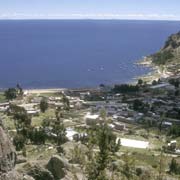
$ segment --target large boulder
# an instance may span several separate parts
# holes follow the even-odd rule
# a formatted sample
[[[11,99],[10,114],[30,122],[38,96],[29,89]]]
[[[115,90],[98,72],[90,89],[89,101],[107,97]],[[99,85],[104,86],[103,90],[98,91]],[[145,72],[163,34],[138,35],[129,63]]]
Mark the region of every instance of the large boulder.
[[[43,167],[39,165],[34,165],[34,166],[30,168],[30,170],[26,173],[30,176],[31,176],[36,180],[54,180],[54,178],[51,172],[46,169]]]
[[[27,175],[24,175],[23,178],[23,180],[36,180],[32,177]]]
[[[55,179],[57,180],[62,179],[65,175],[65,169],[69,168],[68,167],[68,163],[66,159],[61,157],[57,155],[53,155],[55,156],[52,156],[47,165],[47,169],[53,174]]]

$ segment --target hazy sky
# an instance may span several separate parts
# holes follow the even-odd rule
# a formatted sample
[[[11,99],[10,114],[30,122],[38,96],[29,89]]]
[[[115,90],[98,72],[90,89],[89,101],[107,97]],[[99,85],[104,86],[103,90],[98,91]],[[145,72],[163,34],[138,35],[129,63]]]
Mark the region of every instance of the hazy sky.
[[[3,19],[68,19],[85,19],[89,18],[94,19],[139,19],[172,20],[180,20],[180,0],[0,0],[0,18]]]

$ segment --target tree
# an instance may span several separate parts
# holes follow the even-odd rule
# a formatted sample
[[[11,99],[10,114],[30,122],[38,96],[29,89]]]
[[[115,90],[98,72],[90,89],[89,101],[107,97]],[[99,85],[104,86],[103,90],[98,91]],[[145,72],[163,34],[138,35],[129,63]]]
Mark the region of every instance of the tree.
[[[133,179],[134,176],[136,172],[135,173],[134,164],[134,159],[133,158],[129,158],[127,153],[126,153],[123,158],[124,162],[124,164],[122,168],[122,174],[129,180]]]
[[[64,103],[64,108],[65,110],[69,111],[70,107],[70,103],[68,98],[63,94],[62,99],[63,105]]]
[[[43,98],[40,103],[40,108],[41,112],[45,113],[45,112],[48,108],[48,103],[46,98]]]
[[[135,99],[133,102],[133,109],[136,111],[142,110],[143,106],[144,108],[144,103],[140,100],[139,99]]]
[[[122,84],[120,85],[115,85],[113,89],[112,90],[113,93],[128,93],[126,94],[131,93],[137,93],[139,91],[139,87],[140,86],[136,85]]]
[[[155,80],[153,80],[152,83],[153,86],[157,85],[159,83]]]
[[[116,144],[116,137],[108,126],[106,122],[106,121],[102,123],[101,122],[100,127],[96,126],[95,130],[97,139],[96,138],[96,143],[99,149],[99,152],[93,156],[93,154],[89,153],[92,155],[88,158],[90,158],[90,162],[88,163],[87,170],[87,176],[89,180],[93,180],[95,179],[102,180],[106,180],[107,178],[105,171],[110,161],[110,155],[113,154],[118,151],[119,147],[119,144]],[[95,143],[95,141],[92,142]],[[92,149],[89,150],[92,151]],[[90,145],[89,147],[91,147]]]
[[[25,144],[27,140],[29,137],[29,133],[31,126],[31,119],[28,115],[25,109],[22,107],[12,104],[11,104],[9,108],[9,113],[12,114],[14,121],[14,122],[16,129],[17,134],[16,135],[13,140],[13,142],[15,146],[17,151],[22,150],[24,147],[25,149]]]
[[[106,121],[107,116],[107,112],[106,112],[105,108],[102,108],[100,111],[100,116],[102,120]]]
[[[63,113],[61,107],[58,107],[55,112],[56,119],[57,121],[61,121],[61,118],[63,118]]]
[[[172,158],[171,163],[169,165],[169,172],[171,173],[178,174],[179,166],[175,159],[176,158]],[[179,172],[179,174],[180,174],[180,173]]]
[[[31,119],[29,115],[28,115],[26,110],[22,107],[12,104],[11,104],[9,108],[9,113],[13,115],[13,118],[15,122],[15,126],[18,133],[19,132],[21,131],[22,133],[22,130],[28,130],[31,124]]]
[[[16,148],[17,151],[19,151],[23,149],[25,145],[26,138],[21,134],[17,134],[13,139],[13,143]]]
[[[180,127],[177,125],[173,125],[169,130],[168,135],[170,135],[174,137],[175,138],[179,136],[180,136]]]
[[[59,107],[56,111],[56,119],[53,125],[52,126],[52,133],[56,136],[54,137],[55,141],[55,142],[57,146],[58,151],[61,152],[62,150],[61,145],[65,143],[67,141],[66,134],[66,129],[64,125],[63,120],[61,118],[61,114],[60,109]]]
[[[58,146],[59,146],[66,142],[67,138],[66,137],[66,128],[64,126],[63,122],[59,121],[56,121],[54,124],[53,129],[54,130],[52,130],[55,135],[56,133],[56,137],[55,140]]]
[[[85,151],[84,153],[83,148],[80,148],[82,147],[78,145],[80,144],[75,144],[74,148],[71,150],[71,152],[72,156],[70,161],[71,163],[83,165],[85,160]]]
[[[19,83],[16,85],[17,91],[19,96],[23,96],[24,93],[22,88]]]
[[[42,126],[43,128],[47,128],[51,126],[52,120],[47,118],[45,119],[43,119]]]
[[[18,93],[16,89],[17,88],[11,88],[7,89],[4,93],[4,94],[6,98],[6,99],[11,100],[16,98],[17,97],[17,93]]]
[[[136,112],[137,111],[145,113],[149,110],[149,104],[148,103],[144,103],[144,102],[138,99],[135,99],[133,102],[133,108]]]
[[[142,84],[143,86],[143,80],[142,79],[138,79],[138,83],[137,84],[141,86]]]
[[[163,154],[163,150],[161,150],[160,159],[159,163],[158,172],[157,180],[163,180],[164,173],[165,167],[165,160],[166,160],[164,155]]]
[[[160,132],[162,131],[163,123],[165,119],[165,114],[162,114],[160,117],[160,122],[158,127]]]
[[[97,166],[99,166],[97,170],[100,172],[101,171],[103,171],[106,167],[109,156],[110,144],[109,145],[110,141],[109,142],[110,138],[110,132],[108,126],[106,124],[102,124],[100,130],[99,128],[98,137],[98,143],[97,141],[99,149],[100,150],[97,157],[97,162],[99,165]]]
[[[180,85],[179,79],[170,79],[169,82],[170,84],[174,85],[175,88],[179,88],[179,83]]]
[[[45,144],[46,138],[46,134],[43,128],[38,128],[40,129],[35,128],[31,128],[31,131],[29,133],[29,138],[31,141],[32,142],[35,144]]]

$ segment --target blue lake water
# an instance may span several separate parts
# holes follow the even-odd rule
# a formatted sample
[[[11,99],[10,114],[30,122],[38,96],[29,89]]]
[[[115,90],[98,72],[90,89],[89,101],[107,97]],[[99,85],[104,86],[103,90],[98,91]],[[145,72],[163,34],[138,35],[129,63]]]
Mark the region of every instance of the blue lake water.
[[[134,77],[141,75],[149,71],[141,67],[137,67],[134,63],[143,56],[151,54],[158,50],[163,46],[164,42],[170,34],[180,31],[180,22],[152,21],[141,21],[99,20],[18,20],[2,20],[0,23],[0,88],[4,88],[14,86],[19,83],[26,88],[45,88],[68,87],[92,87],[97,86],[102,83],[107,84],[113,84],[131,82]]]

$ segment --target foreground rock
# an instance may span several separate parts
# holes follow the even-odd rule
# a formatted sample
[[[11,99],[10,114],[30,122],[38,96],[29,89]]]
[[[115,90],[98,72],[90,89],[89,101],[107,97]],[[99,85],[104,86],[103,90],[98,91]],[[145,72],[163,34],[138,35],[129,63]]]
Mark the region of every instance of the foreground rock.
[[[28,175],[32,176],[35,180],[54,180],[54,178],[51,172],[39,165],[36,165],[32,167],[31,168],[28,172]]]
[[[69,168],[68,167],[68,163],[67,160],[57,155],[54,155],[49,161],[47,165],[47,169],[52,173],[55,179],[63,179],[61,178],[65,177],[65,169]]]
[[[1,125],[0,127],[0,180],[20,180],[24,178],[19,174],[19,173],[14,170],[16,162],[16,153],[14,148],[11,142],[9,137]]]
[[[0,129],[0,173],[3,174],[1,173],[6,173],[10,171],[15,167],[16,161],[16,155],[15,150],[8,136],[5,132],[1,126]]]
[[[27,175],[24,175],[24,176],[16,171],[15,169],[16,161],[16,152],[14,147],[11,142],[9,137],[6,131],[3,128],[1,120],[0,123],[0,180],[34,180],[33,178]]]

